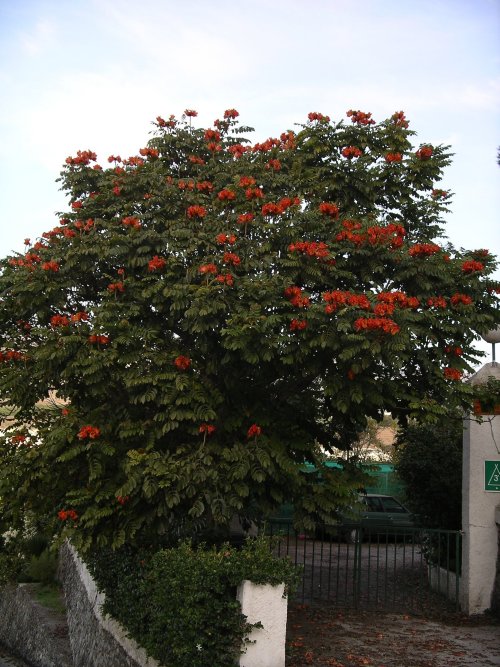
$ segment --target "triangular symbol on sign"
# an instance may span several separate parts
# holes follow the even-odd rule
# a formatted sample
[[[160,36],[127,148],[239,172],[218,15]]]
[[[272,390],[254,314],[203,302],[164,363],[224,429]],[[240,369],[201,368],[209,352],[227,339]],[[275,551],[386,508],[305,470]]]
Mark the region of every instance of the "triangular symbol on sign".
[[[500,464],[496,462],[489,480],[488,481],[488,485],[499,485],[500,487]]]

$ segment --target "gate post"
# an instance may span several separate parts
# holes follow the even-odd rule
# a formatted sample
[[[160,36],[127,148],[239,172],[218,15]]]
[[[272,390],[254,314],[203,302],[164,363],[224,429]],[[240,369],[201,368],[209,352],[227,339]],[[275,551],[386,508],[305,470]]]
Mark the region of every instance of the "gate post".
[[[492,593],[494,587],[497,556],[497,527],[495,521],[495,507],[500,501],[500,486],[495,484],[495,471],[500,469],[500,415],[483,415],[480,420],[469,414],[464,419],[463,455],[462,510],[462,527],[463,531],[462,556],[461,607],[469,615],[481,613],[490,608]],[[490,376],[500,380],[500,366],[493,362],[484,365],[470,380],[472,385],[485,384]]]

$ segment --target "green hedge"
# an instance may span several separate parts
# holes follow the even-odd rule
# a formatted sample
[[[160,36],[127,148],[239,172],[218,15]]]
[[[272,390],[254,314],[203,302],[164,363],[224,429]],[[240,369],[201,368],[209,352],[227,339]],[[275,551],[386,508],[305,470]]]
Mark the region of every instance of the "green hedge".
[[[236,599],[236,588],[241,581],[249,579],[258,584],[278,584],[284,581],[287,593],[298,584],[299,570],[290,561],[272,557],[268,537],[248,540],[242,549],[236,549],[228,544],[209,548],[203,545],[194,548],[190,542],[183,542],[178,546],[153,553],[124,548],[114,552],[102,552],[92,557],[88,564],[100,588],[106,595],[104,610],[121,623],[129,633],[147,652],[161,663],[170,667],[232,667],[237,664],[243,643],[253,626],[247,622]]]

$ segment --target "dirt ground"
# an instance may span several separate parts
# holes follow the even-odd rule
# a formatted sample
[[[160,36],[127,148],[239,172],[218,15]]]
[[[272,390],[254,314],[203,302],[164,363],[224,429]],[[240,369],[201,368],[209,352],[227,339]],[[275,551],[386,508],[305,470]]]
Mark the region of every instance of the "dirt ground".
[[[312,607],[302,604],[290,604],[288,613],[287,656],[286,667],[302,667],[308,665],[338,667],[500,667],[500,620],[485,616],[472,619],[456,614],[450,614],[447,618],[432,619],[402,614],[377,612],[341,611],[333,606]]]

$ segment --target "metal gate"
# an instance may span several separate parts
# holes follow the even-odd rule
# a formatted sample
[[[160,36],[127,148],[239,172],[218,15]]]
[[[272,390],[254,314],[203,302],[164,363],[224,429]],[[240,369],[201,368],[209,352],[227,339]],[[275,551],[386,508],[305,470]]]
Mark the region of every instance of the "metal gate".
[[[418,612],[439,608],[459,609],[460,589],[461,531],[425,529],[409,529],[394,535],[394,528],[380,526],[373,532],[357,527],[346,532],[334,527],[317,530],[314,536],[297,533],[289,521],[272,521],[268,527],[269,534],[280,537],[275,545],[277,555],[289,558],[303,569],[301,585],[295,596],[296,601],[312,603],[324,601],[343,607]]]

